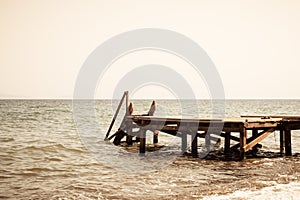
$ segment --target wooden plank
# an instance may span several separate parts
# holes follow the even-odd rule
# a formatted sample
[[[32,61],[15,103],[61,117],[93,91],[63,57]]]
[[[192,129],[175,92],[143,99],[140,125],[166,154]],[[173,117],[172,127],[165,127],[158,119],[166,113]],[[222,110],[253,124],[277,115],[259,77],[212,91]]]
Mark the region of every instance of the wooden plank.
[[[148,116],[153,116],[155,111],[156,111],[156,101],[153,100],[153,101],[148,112]]]
[[[270,130],[263,132],[265,133],[258,135],[260,136],[255,137],[257,136],[252,136],[256,139],[254,139],[250,142],[244,146],[244,149],[246,153],[249,150],[265,138],[273,132],[276,130],[273,128],[268,129]]]
[[[234,140],[235,141],[240,142],[240,138],[232,135],[230,134],[229,133],[230,138],[230,140]],[[219,135],[225,138],[226,137],[226,133],[228,133],[227,131],[224,135],[224,133],[222,133]],[[230,133],[232,132],[228,132]]]
[[[256,115],[243,115],[240,117],[245,118],[260,118],[267,117],[276,118],[291,119],[300,119],[300,116],[290,115],[272,115],[268,116]]]
[[[121,100],[120,101],[116,111],[114,115],[111,123],[107,132],[104,140],[108,140],[108,137],[113,126],[115,122],[117,116],[123,103],[124,99],[127,95],[125,94],[128,94],[126,90],[123,95]]]

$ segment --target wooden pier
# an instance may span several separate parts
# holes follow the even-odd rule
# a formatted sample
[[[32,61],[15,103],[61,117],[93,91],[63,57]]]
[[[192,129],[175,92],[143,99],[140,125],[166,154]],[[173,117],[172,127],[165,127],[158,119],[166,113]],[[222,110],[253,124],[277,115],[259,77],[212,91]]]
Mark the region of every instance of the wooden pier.
[[[109,130],[107,133],[105,140],[110,140],[114,138],[114,144],[118,145],[125,136],[126,140],[126,144],[131,145],[135,142],[140,142],[139,151],[141,155],[146,154],[146,133],[149,129],[153,134],[153,143],[158,143],[158,138],[160,131],[176,137],[180,137],[182,142],[181,146],[182,152],[187,152],[187,137],[191,137],[191,152],[193,156],[198,157],[198,138],[205,138],[204,143],[207,148],[210,148],[212,140],[216,141],[220,138],[224,138],[224,154],[230,156],[230,153],[234,151],[239,151],[239,159],[244,159],[247,152],[258,147],[260,142],[273,132],[278,131],[280,135],[280,153],[285,154],[287,156],[292,156],[291,134],[293,130],[300,130],[300,116],[244,116],[232,118],[216,119],[199,119],[191,118],[161,117],[152,116],[155,110],[155,100],[151,105],[148,113],[143,115],[132,115],[133,111],[133,104],[128,102],[128,93],[125,92],[113,120]],[[120,107],[125,97],[126,97],[126,106],[127,110],[123,120],[119,129],[116,133],[109,137],[109,134],[114,121]]]

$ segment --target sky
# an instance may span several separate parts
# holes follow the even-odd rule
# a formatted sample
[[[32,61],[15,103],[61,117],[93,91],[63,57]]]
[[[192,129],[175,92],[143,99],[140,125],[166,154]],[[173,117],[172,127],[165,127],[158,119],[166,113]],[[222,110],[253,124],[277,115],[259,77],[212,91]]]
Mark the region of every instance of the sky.
[[[101,44],[114,36],[127,31],[143,28],[153,28],[168,29],[182,34],[193,40],[203,48],[215,64],[222,81],[226,99],[300,99],[300,11],[300,2],[295,0],[267,0],[263,1],[255,0],[236,1],[192,0],[188,1],[164,0],[154,0],[150,1],[132,0],[123,1],[117,0],[98,1],[72,0],[25,0],[0,0],[0,98],[36,98],[43,99],[72,98],[77,77],[83,64],[90,54]],[[195,74],[188,64],[176,57],[165,52],[153,51],[143,51],[126,55],[113,63],[99,80],[95,94],[95,98],[112,98],[116,85],[121,78],[136,67],[151,63],[167,65],[182,75],[192,87],[197,98],[210,98],[210,92],[205,84],[205,80]],[[138,86],[131,96],[137,98],[172,98],[177,97],[168,88],[150,84],[145,86]]]

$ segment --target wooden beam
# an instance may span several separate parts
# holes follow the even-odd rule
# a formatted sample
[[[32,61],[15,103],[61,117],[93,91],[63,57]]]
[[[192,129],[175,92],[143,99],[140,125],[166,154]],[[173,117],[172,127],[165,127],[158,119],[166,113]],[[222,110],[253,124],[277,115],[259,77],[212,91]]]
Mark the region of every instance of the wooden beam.
[[[116,118],[123,103],[125,97],[128,96],[128,92],[126,90],[123,95],[121,100],[120,101],[116,111],[114,115],[111,123],[107,132],[104,140],[108,140],[108,137],[113,126],[115,122]],[[127,111],[127,108],[126,109]]]
[[[230,139],[235,141],[240,142],[240,139],[237,137],[230,134]],[[226,134],[222,133],[219,135],[225,138],[226,136]],[[230,133],[230,132],[229,131],[229,133]]]
[[[245,152],[246,152],[252,148],[261,141],[273,132],[275,131],[275,128],[270,128],[270,129],[266,131],[262,134],[261,134],[258,136],[253,136],[254,139],[250,142],[244,146],[244,148]]]

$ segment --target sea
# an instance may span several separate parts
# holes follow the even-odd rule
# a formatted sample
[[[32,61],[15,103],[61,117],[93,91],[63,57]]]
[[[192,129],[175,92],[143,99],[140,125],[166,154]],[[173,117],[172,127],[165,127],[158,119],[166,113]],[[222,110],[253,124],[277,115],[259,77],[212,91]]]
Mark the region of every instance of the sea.
[[[279,132],[274,132],[261,142],[260,156],[248,158],[242,161],[220,159],[216,156],[210,159],[194,157],[180,153],[180,141],[175,137],[159,132],[159,142],[155,147],[152,143],[152,133],[147,131],[147,153],[141,157],[138,152],[138,144],[129,147],[123,144],[119,146],[113,145],[111,141],[103,141],[118,105],[118,100],[0,100],[0,199],[150,199],[223,199],[297,199],[300,195],[300,131],[292,131],[292,143],[293,157],[287,157],[279,155]],[[214,109],[214,103],[209,100],[157,100],[156,116],[172,116],[213,118],[218,117],[238,117],[242,115],[300,115],[300,100],[263,100],[226,100],[219,109]],[[134,108],[134,114],[146,114],[152,100],[133,100]],[[110,134],[117,131],[123,119],[125,110],[123,105]],[[223,146],[214,146],[216,152],[222,152]]]

